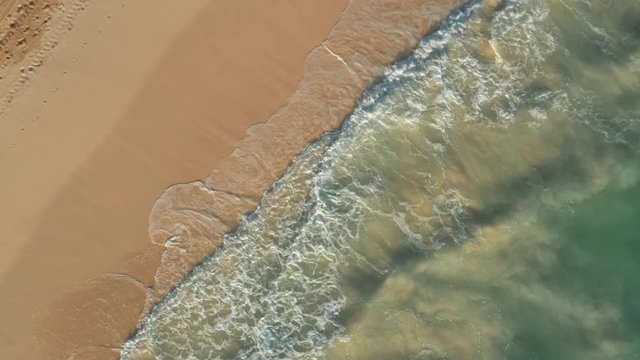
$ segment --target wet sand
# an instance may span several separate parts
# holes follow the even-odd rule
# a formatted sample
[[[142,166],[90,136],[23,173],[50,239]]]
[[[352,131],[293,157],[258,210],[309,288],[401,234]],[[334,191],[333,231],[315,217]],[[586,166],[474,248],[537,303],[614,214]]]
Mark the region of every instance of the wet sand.
[[[4,94],[16,94],[11,104],[4,104],[0,134],[0,221],[3,249],[0,259],[0,319],[0,359],[67,358],[75,352],[78,358],[117,358],[119,344],[136,325],[163,247],[150,245],[147,230],[150,209],[163,190],[173,183],[205,177],[215,163],[230,153],[249,125],[263,120],[285,103],[302,77],[305,56],[324,39],[346,5],[346,1],[277,1],[273,2],[200,0],[187,2],[123,1],[83,2],[87,9],[79,10],[70,31],[54,30],[57,44],[35,70],[19,71],[39,58],[28,55],[7,64],[0,85]],[[67,1],[62,23],[75,8]]]
[[[217,163],[210,175],[202,181],[176,185],[169,188],[155,204],[150,216],[149,234],[153,243],[167,246],[156,274],[153,291],[149,297],[149,307],[157,303],[196,265],[223,245],[223,236],[236,227],[243,216],[255,210],[264,193],[282,176],[293,160],[308,144],[327,132],[338,128],[350,113],[366,89],[382,75],[389,64],[407,55],[425,35],[436,29],[440,22],[456,8],[466,2],[461,0],[434,0],[393,2],[354,0],[349,5],[327,39],[310,53],[306,60],[305,76],[289,101],[265,122],[251,127],[229,156]]]
[[[62,16],[46,55],[24,56],[22,62],[5,68],[3,113],[0,134],[0,194],[4,249],[0,263],[0,319],[0,357],[21,359],[62,358],[105,359],[118,357],[120,344],[136,327],[140,316],[175,286],[191,267],[222,244],[222,235],[238,223],[242,215],[252,211],[262,196],[306,144],[340,125],[367,87],[383,73],[386,65],[405,55],[462,0],[352,1],[340,18],[347,1],[279,1],[267,3],[248,1],[199,1],[184,3],[68,1],[68,15]],[[264,125],[248,127],[269,118]],[[320,45],[340,16],[326,41]]]

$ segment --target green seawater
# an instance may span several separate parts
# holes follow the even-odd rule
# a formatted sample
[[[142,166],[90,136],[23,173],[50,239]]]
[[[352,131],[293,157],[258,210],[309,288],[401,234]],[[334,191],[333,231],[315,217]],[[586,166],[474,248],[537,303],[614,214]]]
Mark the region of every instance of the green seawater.
[[[512,310],[509,315],[518,331],[505,354],[508,358],[519,359],[542,358],[581,358],[585,350],[611,347],[610,358],[640,358],[640,343],[637,338],[640,333],[640,289],[637,276],[640,272],[638,257],[640,250],[638,227],[640,223],[640,183],[635,183],[625,188],[609,188],[566,209],[543,209],[540,214],[543,226],[554,231],[554,242],[547,255],[553,257],[552,262],[539,273],[539,285],[549,290],[569,303],[591,312],[581,315],[579,319],[565,318],[562,312],[541,308],[536,304],[512,298],[508,305],[507,300],[497,299]],[[611,322],[598,329],[590,329],[588,325],[576,326],[592,317],[602,316],[611,313]],[[614,349],[625,342],[630,346],[617,353]]]
[[[640,0],[506,0],[496,7],[476,0],[450,17],[438,31],[424,39],[412,55],[390,67],[382,80],[371,88],[341,128],[312,143],[265,196],[258,209],[225,238],[225,247],[200,265],[149,315],[140,331],[125,344],[122,359],[470,359],[561,360],[640,359]]]
[[[456,247],[442,251],[427,260],[405,257],[377,290],[376,295],[360,304],[364,309],[351,324],[351,338],[331,348],[330,358],[406,359],[635,359],[640,357],[640,310],[638,276],[640,270],[638,225],[640,220],[640,183],[610,186],[578,201],[545,199],[544,190],[527,200],[500,225],[488,228],[463,250]]]

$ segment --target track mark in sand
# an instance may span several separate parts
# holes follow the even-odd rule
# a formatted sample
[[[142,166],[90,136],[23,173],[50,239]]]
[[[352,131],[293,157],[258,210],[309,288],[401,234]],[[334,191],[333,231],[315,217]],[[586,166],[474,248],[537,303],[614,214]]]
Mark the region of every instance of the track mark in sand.
[[[76,17],[86,9],[91,0],[0,0],[0,94],[0,116],[4,114],[16,97],[27,85],[31,77],[43,64],[48,55],[74,26]],[[22,46],[21,50],[17,50],[16,46]]]
[[[10,63],[17,63],[23,60],[28,53],[39,45],[44,34],[48,28],[52,17],[52,13],[62,5],[61,0],[5,0],[0,3],[0,67],[3,67]]]
[[[13,6],[17,1],[18,0],[0,0],[0,21],[2,21],[12,8]]]

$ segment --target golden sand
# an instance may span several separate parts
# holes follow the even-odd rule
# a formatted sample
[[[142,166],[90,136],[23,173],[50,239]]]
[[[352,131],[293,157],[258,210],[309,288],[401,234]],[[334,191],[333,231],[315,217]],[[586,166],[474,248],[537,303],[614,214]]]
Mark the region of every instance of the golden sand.
[[[29,82],[2,116],[0,135],[0,191],[3,252],[0,256],[0,319],[0,359],[42,359],[44,350],[53,358],[67,358],[74,350],[81,349],[114,357],[114,350],[135,327],[163,247],[150,245],[147,234],[148,216],[153,203],[169,184],[204,177],[215,163],[231,152],[250,124],[263,120],[286,101],[303,75],[304,57],[326,36],[346,4],[342,1],[270,1],[195,1],[182,1],[90,2],[42,65],[29,76]],[[4,72],[19,72],[23,64],[18,64]],[[77,358],[89,357],[86,352]]]
[[[462,0],[352,1],[345,10],[346,0],[208,1],[68,1],[42,10],[43,15],[55,10],[50,20],[38,22],[38,41],[21,55],[17,44],[8,51],[17,55],[2,68],[3,111],[0,126],[0,217],[3,251],[0,255],[0,359],[117,359],[120,345],[136,327],[141,314],[170,291],[191,267],[222,244],[222,235],[238,223],[242,215],[253,210],[264,193],[305,146],[325,132],[339,126],[367,87],[384,71],[386,65],[405,55]],[[27,1],[2,2],[8,14]]]

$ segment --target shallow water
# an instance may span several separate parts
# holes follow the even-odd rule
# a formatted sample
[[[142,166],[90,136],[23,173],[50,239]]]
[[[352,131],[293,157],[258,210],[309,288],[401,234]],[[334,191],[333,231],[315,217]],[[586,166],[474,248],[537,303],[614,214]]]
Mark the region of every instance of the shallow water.
[[[493,9],[497,1],[475,2],[450,18],[439,31],[427,37],[409,58],[391,67],[383,80],[371,89],[342,128],[309,146],[263,200],[258,210],[226,237],[224,248],[198,266],[146,321],[142,329],[124,346],[123,359],[271,359],[275,358],[384,359],[640,359],[640,284],[635,275],[640,273],[640,235],[640,147],[640,20],[640,1],[511,0]]]

